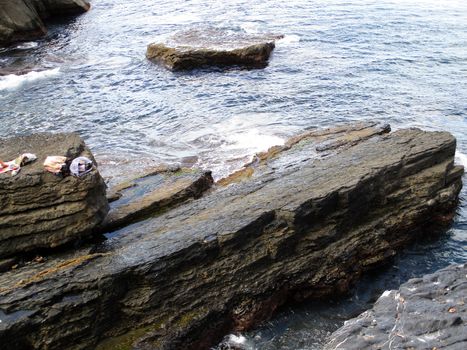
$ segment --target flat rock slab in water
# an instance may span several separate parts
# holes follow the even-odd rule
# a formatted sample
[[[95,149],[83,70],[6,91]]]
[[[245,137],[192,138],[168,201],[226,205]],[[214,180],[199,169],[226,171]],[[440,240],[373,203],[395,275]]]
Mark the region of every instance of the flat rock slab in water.
[[[211,172],[197,169],[187,169],[177,168],[161,167],[133,180],[127,181],[114,187],[109,195],[111,200],[110,207],[110,211],[103,225],[102,230],[106,232],[122,227],[131,223],[162,212],[175,205],[192,198],[197,198],[201,196],[203,192],[210,188],[213,182]]]
[[[354,142],[337,148],[331,147],[329,156],[306,158],[303,150],[310,144],[297,142],[282,153],[283,157],[302,161],[289,163],[279,155],[268,159],[277,166],[269,171],[255,171],[256,175],[224,187],[218,186],[199,199],[187,202],[161,215],[127,227],[118,235],[95,247],[49,257],[45,262],[32,264],[0,274],[0,342],[5,350],[42,349],[96,349],[100,350],[122,348],[149,349],[208,349],[230,331],[243,331],[269,317],[286,301],[332,296],[346,291],[363,272],[384,262],[416,237],[417,232],[426,232],[426,224],[448,220],[453,213],[462,183],[463,168],[454,165],[455,139],[448,133],[408,129],[380,135],[374,125],[366,128],[361,125],[356,129],[365,130],[358,143],[352,126]],[[345,144],[327,140],[336,140],[336,133],[328,130],[317,145]],[[338,140],[346,134],[340,129]]]
[[[67,156],[70,160],[83,155],[93,160],[92,154],[78,135],[71,133],[62,134],[36,134],[29,136],[16,137],[5,139],[0,139],[0,160],[9,161],[24,153],[32,153],[37,156],[37,160],[22,167],[18,175],[12,176],[9,172],[0,175],[0,257],[38,249],[55,247],[87,236],[106,216],[108,209],[108,205],[105,193],[105,184],[95,165],[91,172],[79,178],[68,176],[64,178],[45,171],[43,164],[47,156]]]
[[[462,350],[467,348],[467,265],[454,265],[420,278],[412,279],[405,283],[397,290],[387,291],[378,299],[373,308],[363,313],[356,318],[346,321],[344,326],[332,334],[330,342],[325,346],[325,350],[398,349],[411,349],[415,350],[430,349]]]
[[[166,43],[153,43],[148,45],[146,56],[149,60],[163,64],[164,66],[173,71],[184,70],[213,66],[221,67],[236,66],[251,68],[264,68],[267,64],[271,53],[275,46],[275,40],[282,37],[269,35],[255,36],[239,33],[229,32],[211,28],[204,29],[206,30],[196,29],[179,32],[168,39]]]

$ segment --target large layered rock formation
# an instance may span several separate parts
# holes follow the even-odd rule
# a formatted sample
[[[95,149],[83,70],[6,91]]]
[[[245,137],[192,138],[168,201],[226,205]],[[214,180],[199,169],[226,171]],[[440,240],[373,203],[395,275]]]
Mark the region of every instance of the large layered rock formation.
[[[168,39],[166,43],[153,43],[148,45],[146,56],[149,60],[160,63],[172,71],[187,70],[204,67],[215,66],[219,67],[236,66],[251,68],[264,68],[267,64],[269,57],[275,46],[275,40],[282,36],[254,36],[238,33],[231,33],[213,28],[202,29],[193,29],[176,33]]]
[[[448,220],[453,211],[461,185],[462,167],[454,166],[455,139],[449,133],[412,129],[386,133],[389,128],[372,125],[358,125],[348,128],[311,132],[286,145],[280,152],[274,149],[257,158],[258,162],[242,175],[228,181],[203,197],[118,231],[103,244],[51,257],[45,262],[32,264],[0,275],[0,343],[6,349],[93,349],[103,338],[97,349],[207,349],[229,331],[246,329],[271,316],[278,306],[291,299],[321,298],[346,291],[362,272],[384,262],[415,237],[418,231],[435,222]]]
[[[460,350],[467,348],[467,265],[454,265],[420,278],[410,280],[402,285],[399,290],[385,291],[373,307],[356,318],[346,321],[344,326],[331,335],[329,343],[325,345],[325,350],[344,350],[379,349],[383,350],[396,349],[411,349],[415,350],[434,349]]]
[[[45,21],[53,17],[57,17],[82,13],[90,9],[90,3],[86,0],[10,0],[1,2],[0,11],[0,45],[7,45],[12,42],[16,41],[31,40],[38,38],[46,33]]]
[[[87,236],[104,218],[108,210],[107,200],[105,196],[105,184],[95,167],[91,172],[80,178],[69,176],[62,178],[44,170],[43,163],[47,156],[65,156],[71,159],[81,156],[86,156],[93,159],[89,150],[77,134],[37,134],[32,136],[16,137],[0,140],[0,159],[4,161],[10,160],[25,152],[35,153],[38,159],[34,162],[23,167],[18,175],[12,177],[10,173],[0,174],[0,257],[12,255],[38,249],[55,247]]]

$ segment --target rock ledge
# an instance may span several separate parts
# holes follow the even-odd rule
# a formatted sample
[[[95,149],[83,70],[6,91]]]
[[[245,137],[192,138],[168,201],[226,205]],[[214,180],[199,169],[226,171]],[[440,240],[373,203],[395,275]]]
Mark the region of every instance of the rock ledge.
[[[85,156],[93,160],[92,154],[78,135],[66,133],[62,134],[40,134],[4,139],[0,139],[0,159],[7,161],[15,158],[23,153],[35,153],[39,159],[22,167],[18,175],[12,177],[10,173],[0,174],[0,243],[0,257],[12,255],[42,248],[52,248],[90,235],[92,230],[103,220],[108,210],[108,204],[105,196],[106,186],[96,167],[89,173],[80,178],[69,176],[63,178],[44,171],[43,162],[47,156],[65,156],[71,159],[81,156]]]

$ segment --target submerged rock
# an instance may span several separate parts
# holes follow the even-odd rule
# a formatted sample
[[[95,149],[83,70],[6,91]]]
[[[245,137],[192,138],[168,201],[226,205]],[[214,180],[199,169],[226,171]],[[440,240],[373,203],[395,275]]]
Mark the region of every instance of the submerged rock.
[[[189,70],[202,67],[217,66],[217,67],[236,66],[240,66],[250,68],[263,68],[266,66],[271,53],[275,46],[275,41],[283,36],[255,36],[239,33],[233,33],[212,28],[209,28],[204,30],[196,29],[179,32],[172,36],[167,43],[153,43],[148,45],[146,56],[149,60],[160,63],[169,69],[174,71],[183,70]]]
[[[9,0],[7,1],[2,1],[0,9],[0,45],[7,45],[16,41],[32,40],[42,36],[46,33],[46,28],[43,22],[50,18],[77,14],[85,12],[91,7],[87,0]]]
[[[463,168],[454,165],[455,139],[448,133],[408,129],[385,134],[388,128],[361,124],[357,127],[347,127],[354,132],[350,142],[344,142],[345,128],[324,131],[320,137],[293,142],[289,148],[267,156],[265,163],[254,169],[253,175],[226,186],[218,186],[201,198],[129,227],[100,245],[48,257],[46,262],[33,264],[0,274],[0,343],[6,349],[75,349],[96,348],[101,350],[121,347],[137,349],[208,349],[230,331],[243,331],[271,316],[278,307],[288,300],[326,297],[345,292],[363,272],[386,261],[434,222],[444,221],[454,210],[462,183]],[[326,156],[314,157],[317,148],[328,149]],[[356,137],[358,129],[366,137]]]
[[[467,348],[467,265],[454,265],[420,278],[413,279],[401,285],[399,290],[385,291],[373,307],[356,318],[346,321],[344,325],[331,335],[329,343],[325,345],[325,350],[398,349],[411,349],[415,350],[432,349],[460,350]]]
[[[12,177],[10,173],[0,174],[0,257],[12,255],[42,248],[52,248],[87,236],[104,218],[108,210],[107,200],[105,196],[105,184],[95,167],[91,172],[80,178],[69,176],[62,178],[44,170],[43,163],[47,156],[65,156],[72,159],[83,155],[93,160],[91,152],[77,134],[36,134],[31,136],[14,137],[0,140],[0,160],[7,161],[13,159],[25,152],[35,153],[38,159],[32,163],[23,166],[18,175]]]

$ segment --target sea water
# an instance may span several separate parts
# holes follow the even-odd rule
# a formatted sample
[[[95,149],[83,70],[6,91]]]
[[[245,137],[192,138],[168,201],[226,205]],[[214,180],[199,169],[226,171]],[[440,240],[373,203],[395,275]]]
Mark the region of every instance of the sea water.
[[[0,49],[0,138],[42,131],[77,131],[96,154],[102,173],[111,184],[147,166],[163,163],[178,163],[211,169],[217,179],[238,168],[256,152],[284,142],[287,138],[306,129],[329,126],[344,122],[374,120],[390,123],[393,128],[417,127],[429,130],[445,130],[454,134],[458,141],[457,162],[467,164],[467,0],[301,0],[157,1],[93,0],[91,11],[74,19],[51,24],[46,38]],[[467,231],[466,191],[464,189],[454,226],[441,239],[419,242],[397,257],[386,269],[366,277],[349,297],[338,301],[317,305],[312,303],[284,309],[273,319],[250,333],[230,335],[231,341],[248,349],[319,349],[329,333],[366,308],[385,290],[395,288],[408,279],[466,259]],[[186,73],[173,73],[145,59],[146,46],[178,30],[214,26],[251,34],[266,33],[282,34],[267,68],[256,70],[199,70]]]

